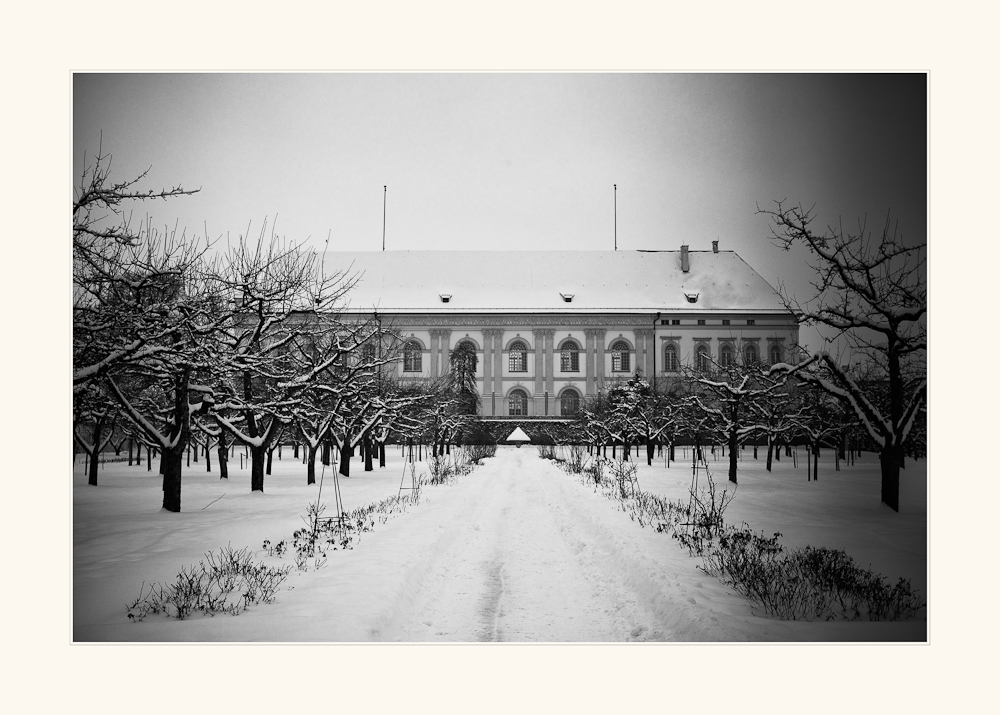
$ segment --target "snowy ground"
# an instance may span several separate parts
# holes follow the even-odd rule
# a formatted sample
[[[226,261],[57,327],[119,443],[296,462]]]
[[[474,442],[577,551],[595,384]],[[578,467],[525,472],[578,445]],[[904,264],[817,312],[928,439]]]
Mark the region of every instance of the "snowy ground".
[[[230,461],[230,480],[222,481],[201,462],[185,470],[180,515],[161,511],[160,479],[143,465],[107,464],[99,471],[99,487],[88,487],[79,457],[73,475],[73,641],[320,642],[400,641],[404,642],[839,641],[925,641],[926,620],[897,623],[785,622],[759,616],[745,600],[696,568],[698,562],[668,536],[638,526],[606,499],[526,448],[501,448],[477,470],[448,486],[425,487],[421,503],[360,537],[353,550],[332,552],[324,569],[292,573],[274,604],[253,606],[240,616],[193,617],[185,622],[153,615],[139,624],[127,621],[125,605],[137,596],[143,582],[172,580],[180,567],[196,563],[208,549],[250,546],[267,564],[291,564],[291,557],[266,557],[262,541],[290,541],[318,487],[305,485],[305,469],[286,449],[265,482],[265,493],[250,493],[249,470]],[[821,460],[819,482],[806,482],[805,466],[782,460],[769,475],[748,449],[741,463],[739,493],[726,515],[731,523],[745,521],[757,531],[782,532],[784,545],[843,548],[859,562],[893,579],[903,575],[926,595],[926,463],[910,463],[902,476],[900,514],[880,504],[877,461],[868,454],[854,466],[834,471],[831,454]],[[340,480],[345,505],[350,509],[396,494],[404,473],[402,455],[390,448],[388,468],[364,474],[360,460],[353,460],[351,478]],[[686,498],[692,472],[685,462],[648,466],[641,460],[640,487],[673,498]],[[727,461],[711,463],[717,482],[724,483]]]

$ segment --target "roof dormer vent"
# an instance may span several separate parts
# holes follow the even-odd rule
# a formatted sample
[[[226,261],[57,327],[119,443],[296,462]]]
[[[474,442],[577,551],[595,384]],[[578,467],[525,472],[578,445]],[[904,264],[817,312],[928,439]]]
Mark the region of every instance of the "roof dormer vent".
[[[697,303],[700,293],[694,293],[692,294],[688,293],[684,293],[685,297],[689,303]]]
[[[443,303],[449,303],[451,298],[452,298],[452,294],[442,294],[444,293],[438,295]]]
[[[560,295],[564,301],[564,302],[568,303],[572,302],[573,298],[574,298],[574,294],[564,293],[560,293]]]

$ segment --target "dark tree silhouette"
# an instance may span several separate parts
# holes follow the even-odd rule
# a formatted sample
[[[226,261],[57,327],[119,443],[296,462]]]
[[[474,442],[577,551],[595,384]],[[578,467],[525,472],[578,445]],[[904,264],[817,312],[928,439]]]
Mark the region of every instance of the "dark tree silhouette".
[[[827,391],[851,408],[876,444],[881,464],[881,500],[894,510],[899,511],[899,474],[907,442],[926,399],[927,298],[926,293],[926,244],[907,246],[887,219],[881,233],[871,236],[862,220],[855,233],[845,232],[842,227],[829,227],[821,234],[813,230],[811,211],[776,203],[775,210],[757,210],[772,219],[771,239],[787,251],[797,244],[806,247],[813,258],[815,296],[801,304],[782,287],[779,291],[787,308],[798,314],[800,322],[831,328],[837,337],[844,337],[855,359],[864,363],[868,373],[880,376],[865,385],[855,380],[850,371],[827,352],[817,352],[809,360],[826,368],[801,370],[798,377]],[[882,400],[869,388],[879,385],[886,399]]]

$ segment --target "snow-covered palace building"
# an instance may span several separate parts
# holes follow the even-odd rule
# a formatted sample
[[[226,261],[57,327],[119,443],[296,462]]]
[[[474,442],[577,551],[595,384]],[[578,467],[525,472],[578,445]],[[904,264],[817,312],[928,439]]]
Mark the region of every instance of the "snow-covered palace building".
[[[717,241],[709,251],[619,251],[428,251],[340,252],[328,254],[325,263],[359,276],[349,296],[351,314],[378,318],[404,337],[403,357],[397,368],[402,379],[432,379],[447,373],[450,351],[463,342],[472,343],[477,353],[477,380],[483,416],[525,418],[569,416],[588,398],[638,371],[661,387],[685,365],[708,368],[710,358],[723,365],[735,361],[785,361],[798,341],[797,321],[782,304],[773,287],[733,251],[719,251]]]

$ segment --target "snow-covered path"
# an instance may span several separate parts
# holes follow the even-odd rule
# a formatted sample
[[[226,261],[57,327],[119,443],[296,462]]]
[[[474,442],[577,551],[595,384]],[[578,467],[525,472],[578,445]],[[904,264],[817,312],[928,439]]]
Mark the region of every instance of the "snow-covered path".
[[[549,464],[538,459],[534,449],[516,450],[500,450],[496,458],[488,461],[473,479],[479,487],[462,519],[457,537],[441,555],[408,608],[400,608],[382,635],[409,641],[572,641],[576,640],[619,641],[629,637],[633,623],[642,620],[632,596],[619,584],[610,582],[595,563],[592,552],[599,548],[599,527],[578,508],[567,490],[580,488]]]
[[[274,603],[256,605],[237,617],[148,618],[137,624],[125,619],[124,606],[145,584],[170,581],[180,567],[197,562],[206,551],[227,544],[248,548],[271,566],[289,566],[292,557],[269,556],[259,547],[265,538],[276,544],[301,526],[306,504],[316,501],[318,485],[305,485],[303,464],[294,460],[277,463],[265,493],[249,491],[249,470],[233,468],[229,481],[191,470],[185,480],[187,510],[177,515],[159,510],[159,479],[149,477],[144,466],[109,465],[100,487],[88,487],[81,466],[74,478],[74,641],[333,642],[440,642],[807,641],[924,640],[927,622],[789,622],[762,617],[746,600],[697,568],[699,562],[668,535],[640,526],[606,497],[528,447],[500,447],[495,457],[448,485],[424,487],[419,503],[361,536],[351,550],[330,552],[325,567],[292,572]],[[745,517],[752,524],[798,533],[789,513],[827,526],[803,531],[825,537],[823,545],[849,548],[867,563],[881,559],[883,570],[908,554],[909,530],[927,517],[909,504],[906,518],[877,507],[877,482],[861,471],[833,473],[823,482],[806,484],[786,464],[778,474],[749,473],[740,489]],[[384,469],[341,480],[349,509],[397,494],[405,467],[400,454]],[[685,469],[642,466],[639,475],[645,489],[680,499],[690,479]],[[897,525],[887,557],[868,546],[858,525]],[[903,560],[898,566],[906,576],[923,561]],[[837,494],[846,506],[830,509]]]

